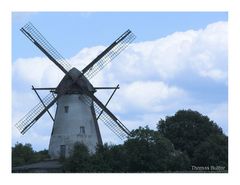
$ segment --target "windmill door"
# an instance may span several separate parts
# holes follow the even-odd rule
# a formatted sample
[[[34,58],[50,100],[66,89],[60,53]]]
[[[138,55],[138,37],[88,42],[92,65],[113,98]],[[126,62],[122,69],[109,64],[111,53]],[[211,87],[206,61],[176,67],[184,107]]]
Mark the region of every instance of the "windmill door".
[[[61,158],[65,158],[66,150],[66,145],[60,145],[60,156]]]

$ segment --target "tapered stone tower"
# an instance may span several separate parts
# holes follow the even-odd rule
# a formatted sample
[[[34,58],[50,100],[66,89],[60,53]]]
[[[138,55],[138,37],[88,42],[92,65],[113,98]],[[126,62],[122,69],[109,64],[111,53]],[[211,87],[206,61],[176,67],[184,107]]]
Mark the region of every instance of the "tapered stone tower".
[[[102,140],[100,134],[99,128],[97,122],[95,112],[93,106],[90,106],[83,102],[83,97],[79,94],[68,94],[60,97],[57,102],[57,106],[52,133],[49,146],[49,154],[53,160],[60,157],[69,157],[73,148],[74,143],[82,143],[88,146],[89,152],[94,153],[96,148],[96,144],[102,144]]]

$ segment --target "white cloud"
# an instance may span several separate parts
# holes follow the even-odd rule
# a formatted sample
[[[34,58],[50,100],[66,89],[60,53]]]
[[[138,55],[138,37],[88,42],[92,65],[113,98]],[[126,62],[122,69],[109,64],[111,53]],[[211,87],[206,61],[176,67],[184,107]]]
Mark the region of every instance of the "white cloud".
[[[36,86],[41,87],[56,86],[56,84],[60,82],[60,81],[63,76],[63,72],[60,71],[55,65],[50,62],[47,58],[36,57],[34,58],[29,58],[25,59],[21,58],[16,60],[13,65],[13,78],[19,80],[21,80],[23,84],[24,83],[31,85],[33,84]]]
[[[122,105],[126,108],[124,109],[130,108],[141,109],[147,111],[152,110],[150,111],[155,111],[155,109],[159,106],[157,105],[165,104],[166,101],[173,100],[179,98],[183,98],[186,94],[183,90],[177,87],[171,86],[166,85],[164,82],[159,81],[153,82],[155,81],[137,81],[129,84],[127,84],[121,89],[120,96],[120,97],[123,101],[119,103],[125,102],[123,103],[126,105]]]
[[[222,126],[226,132],[227,128],[227,103],[220,104],[228,100],[218,100],[218,102],[204,102],[209,100],[200,99],[193,94],[190,88],[183,86],[178,82],[188,79],[193,79],[192,84],[206,83],[221,84],[221,88],[227,89],[227,22],[219,22],[208,25],[205,29],[195,30],[190,30],[183,32],[177,32],[162,38],[155,40],[131,44],[127,50],[126,50],[94,77],[91,81],[95,86],[114,86],[120,83],[120,89],[113,98],[109,105],[109,109],[116,113],[125,122],[128,127],[132,129],[138,125],[149,124],[152,129],[158,120],[166,116],[174,114],[177,110],[182,109],[195,108],[201,112],[208,115]],[[37,102],[29,93],[29,89],[19,91],[21,84],[33,85],[40,87],[52,87],[57,86],[64,74],[53,64],[45,58],[35,57],[36,58],[20,59],[16,60],[13,64],[13,81],[22,82],[13,86],[14,94],[13,117],[18,117],[27,107],[30,108]],[[76,67],[81,70],[102,51],[104,50],[105,46],[97,46],[89,48],[84,48],[77,54],[68,60],[71,65]],[[110,92],[102,91],[97,93],[99,98],[106,102]],[[101,128],[105,141],[109,141],[112,136],[105,128]],[[209,96],[213,96],[213,92],[203,89],[202,91],[209,93]],[[41,131],[34,130],[35,134],[39,134],[38,137],[46,137],[38,133]],[[29,102],[25,104],[20,103],[24,101]],[[39,129],[45,129],[45,127],[39,127]]]
[[[126,76],[130,78],[146,78],[152,75],[157,75],[162,79],[170,79],[178,77],[183,73],[188,72],[193,72],[200,76],[207,77],[214,80],[220,80],[224,82],[227,80],[227,22],[218,22],[208,26],[206,29],[196,31],[192,30],[184,32],[176,32],[166,37],[151,41],[133,44],[122,56],[121,54],[118,64],[113,67],[113,69],[121,69],[124,65],[124,69],[122,75],[127,74]]]

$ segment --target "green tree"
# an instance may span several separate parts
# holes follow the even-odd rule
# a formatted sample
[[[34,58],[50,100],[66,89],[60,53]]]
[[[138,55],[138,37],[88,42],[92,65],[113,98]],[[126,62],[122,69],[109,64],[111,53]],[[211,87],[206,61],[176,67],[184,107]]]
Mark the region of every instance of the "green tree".
[[[170,156],[169,160],[168,167],[167,171],[176,172],[183,172],[181,171],[185,172],[190,170],[191,168],[191,162],[187,154],[183,152],[175,150],[175,152]]]
[[[209,166],[223,166],[227,171],[228,161],[228,141],[227,137],[223,135],[216,134],[210,136],[204,141],[199,145],[196,148],[193,155],[193,165],[198,166],[206,166],[206,164]]]
[[[175,115],[170,117],[166,117],[166,120],[160,120],[157,126],[158,130],[160,134],[167,138],[171,140],[177,150],[180,150],[187,153],[191,159],[193,156],[193,154],[196,147],[198,145],[202,142],[208,137],[213,134],[218,134],[223,135],[222,129],[217,126],[217,124],[212,121],[210,121],[208,117],[201,114],[195,111],[189,110],[179,110]]]
[[[133,137],[128,139],[124,144],[127,153],[128,159],[128,172],[149,172],[172,171],[176,171],[185,170],[189,168],[189,160],[187,156],[181,152],[175,150],[173,145],[170,140],[160,135],[159,132],[152,130],[147,127],[143,128],[141,127],[132,132]],[[179,162],[182,164],[176,164]]]
[[[90,172],[91,170],[90,163],[90,155],[88,149],[84,144],[80,143],[76,143],[72,152],[72,153],[69,158],[65,159],[63,163],[64,163],[64,170],[67,172]]]
[[[24,145],[20,143],[16,143],[14,147],[12,147],[12,165],[13,167],[16,166],[22,165],[30,163],[34,161],[34,152],[32,148],[31,144],[26,144]]]
[[[127,157],[123,145],[112,145],[104,144],[103,146],[99,145],[96,150],[96,152],[95,154],[91,156],[91,164],[94,172],[125,172],[126,170],[127,165],[126,160]]]
[[[160,120],[157,126],[159,133],[163,136],[171,140],[177,150],[179,150],[188,155],[191,161],[191,165],[200,166],[221,165],[227,168],[228,160],[228,137],[223,133],[221,128],[217,126],[217,124],[212,121],[207,117],[195,111],[189,110],[179,110],[175,115],[170,117],[166,117],[166,120]]]

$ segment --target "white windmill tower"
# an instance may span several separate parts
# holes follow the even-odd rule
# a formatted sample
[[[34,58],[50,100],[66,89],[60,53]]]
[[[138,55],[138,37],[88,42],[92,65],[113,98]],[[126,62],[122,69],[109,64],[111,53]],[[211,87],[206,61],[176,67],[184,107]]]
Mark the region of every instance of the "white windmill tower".
[[[45,55],[66,74],[56,88],[32,88],[35,92],[40,100],[40,102],[17,123],[16,126],[21,133],[25,134],[45,112],[48,112],[54,122],[49,147],[49,154],[53,160],[60,157],[68,157],[75,143],[78,142],[84,143],[88,148],[90,152],[94,152],[97,144],[102,144],[102,141],[97,119],[100,118],[107,127],[111,129],[114,133],[122,139],[130,135],[130,131],[126,128],[106,106],[119,86],[113,88],[109,87],[95,88],[89,81],[94,75],[102,69],[105,65],[111,61],[135,39],[135,35],[129,30],[124,33],[90,63],[81,71],[71,66],[52,46],[30,22],[20,29]],[[105,105],[94,95],[97,89],[114,89],[113,93]],[[44,98],[42,100],[36,90],[50,90],[50,93]],[[48,110],[55,102],[57,105],[55,117],[54,119]]]

